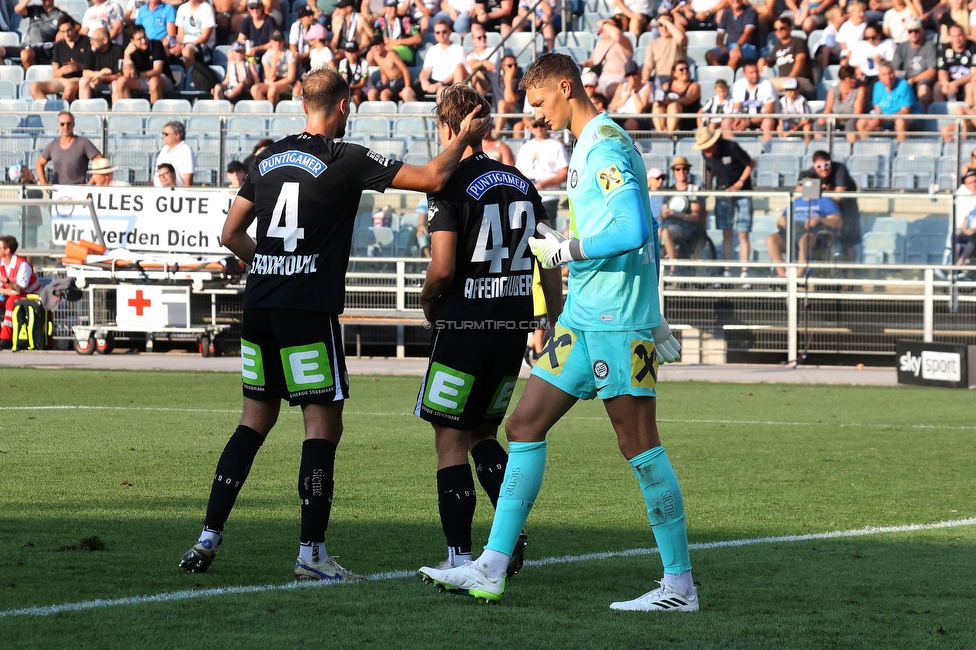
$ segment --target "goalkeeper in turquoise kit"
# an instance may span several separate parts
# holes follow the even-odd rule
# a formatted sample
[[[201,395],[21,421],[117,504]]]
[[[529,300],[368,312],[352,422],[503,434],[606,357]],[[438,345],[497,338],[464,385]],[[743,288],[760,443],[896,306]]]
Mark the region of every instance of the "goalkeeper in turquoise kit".
[[[632,600],[611,603],[610,609],[648,611],[697,611],[698,599],[691,573],[682,494],[672,466],[660,442],[656,422],[656,385],[659,362],[677,361],[681,350],[659,308],[659,252],[643,162],[627,133],[593,105],[583,89],[577,64],[568,56],[552,53],[541,56],[527,69],[520,84],[537,115],[554,130],[571,129],[577,141],[570,162],[567,181],[572,239],[541,226],[528,245],[545,269],[570,264],[568,299],[516,408],[506,423],[509,458],[488,543],[480,557],[466,565],[446,570],[422,567],[420,574],[443,589],[497,602],[504,593],[506,568],[527,516],[539,493],[545,466],[547,432],[580,399],[601,398],[617,435],[619,448],[632,468],[645,501],[648,517],[665,568],[660,586]]]

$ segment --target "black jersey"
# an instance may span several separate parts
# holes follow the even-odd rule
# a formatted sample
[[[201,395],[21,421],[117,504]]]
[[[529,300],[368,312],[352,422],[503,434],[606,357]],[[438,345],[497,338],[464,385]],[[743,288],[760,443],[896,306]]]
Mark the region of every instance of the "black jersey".
[[[492,320],[510,322],[528,321],[533,317],[532,279],[534,259],[528,247],[528,239],[534,235],[536,223],[548,219],[540,197],[531,181],[515,168],[497,162],[483,152],[464,159],[443,190],[428,197],[428,231],[456,231],[458,235],[454,277],[450,288],[436,305],[438,320],[455,323]]]
[[[976,65],[976,43],[967,40],[963,52],[957,52],[950,46],[946,46],[940,55],[937,62],[937,66],[940,71],[947,71],[951,80],[955,80],[969,75],[972,67]]]
[[[368,189],[383,192],[403,165],[357,144],[336,142],[326,137],[303,133],[284,138],[266,148],[255,159],[238,195],[254,204],[257,227],[257,245],[245,292],[244,307],[282,307],[341,314],[344,304],[344,279],[350,253],[355,219],[362,192]]]

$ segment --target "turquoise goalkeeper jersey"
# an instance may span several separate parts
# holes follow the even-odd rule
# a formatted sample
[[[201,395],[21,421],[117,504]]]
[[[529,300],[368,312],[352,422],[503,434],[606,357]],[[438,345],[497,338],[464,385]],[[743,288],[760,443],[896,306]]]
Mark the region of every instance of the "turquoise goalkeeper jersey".
[[[613,218],[608,202],[614,195],[629,187],[639,187],[645,219],[652,234],[643,247],[615,257],[570,262],[569,267],[568,298],[560,320],[569,327],[586,331],[612,331],[652,328],[660,324],[660,312],[653,217],[650,209],[645,168],[641,157],[627,133],[603,112],[584,127],[578,139],[569,163],[567,192],[570,208],[570,228],[574,238],[585,239],[607,229]]]

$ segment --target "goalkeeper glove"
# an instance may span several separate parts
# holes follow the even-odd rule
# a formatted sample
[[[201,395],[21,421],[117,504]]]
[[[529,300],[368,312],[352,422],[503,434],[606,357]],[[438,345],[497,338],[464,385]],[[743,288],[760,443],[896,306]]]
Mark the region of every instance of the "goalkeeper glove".
[[[680,355],[681,345],[672,334],[670,327],[666,320],[662,315],[660,325],[652,329],[652,334],[655,344],[655,351],[658,357],[660,363],[667,363],[674,362],[680,359]]]
[[[582,250],[579,240],[567,238],[543,223],[537,226],[537,233],[542,237],[533,237],[529,239],[529,248],[533,255],[537,258],[544,269],[553,269],[569,262],[585,259]]]

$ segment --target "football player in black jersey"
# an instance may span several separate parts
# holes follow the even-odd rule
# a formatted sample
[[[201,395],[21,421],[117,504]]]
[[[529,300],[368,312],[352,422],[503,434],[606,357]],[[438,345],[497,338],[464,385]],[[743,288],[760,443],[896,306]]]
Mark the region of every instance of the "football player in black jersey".
[[[344,282],[356,213],[363,189],[382,191],[388,187],[437,192],[452,174],[469,142],[479,143],[490,127],[490,116],[466,115],[456,142],[423,167],[404,165],[358,145],[333,140],[343,135],[349,111],[350,93],[345,79],[326,67],[310,73],[304,82],[303,105],[308,118],[303,133],[276,141],[257,156],[229,212],[222,233],[222,243],[250,266],[241,334],[244,405],[240,423],[218,461],[203,530],[198,542],[182,556],[179,567],[189,572],[207,571],[221,542],[223,528],[260,446],[278,418],[282,398],[303,409],[306,438],[303,445],[298,487],[301,504],[301,546],[294,574],[298,580],[357,580],[361,577],[339,566],[325,549],[325,534],[332,504],[335,451],[341,435],[343,402],[349,392],[338,318],[344,303]],[[252,239],[245,230],[257,219],[257,240]]]
[[[467,146],[460,165],[443,189],[428,196],[428,229],[431,234],[432,257],[420,298],[427,320],[435,327],[428,369],[419,392],[415,414],[434,425],[438,464],[437,483],[439,513],[449,552],[440,568],[459,566],[471,559],[471,529],[476,500],[468,453],[474,460],[478,478],[494,506],[496,504],[508,456],[496,438],[520,371],[527,333],[535,328],[532,289],[534,259],[527,246],[538,222],[549,222],[535,185],[515,168],[490,159],[478,141]],[[480,105],[486,113],[490,106],[484,97],[468,86],[453,86],[445,90],[435,112],[440,137],[446,148],[457,140],[463,118]],[[549,317],[554,321],[561,311],[561,277],[558,269],[541,271]],[[523,535],[509,565],[509,576],[521,569],[525,539]]]

